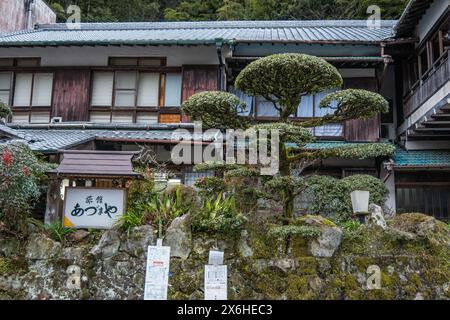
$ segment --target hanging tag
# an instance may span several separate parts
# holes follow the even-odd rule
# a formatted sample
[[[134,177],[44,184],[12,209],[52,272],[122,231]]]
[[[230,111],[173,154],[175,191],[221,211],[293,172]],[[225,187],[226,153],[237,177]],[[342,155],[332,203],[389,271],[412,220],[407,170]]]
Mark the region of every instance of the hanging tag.
[[[209,257],[208,264],[211,265],[222,265],[224,260],[224,252],[211,250],[209,252]]]

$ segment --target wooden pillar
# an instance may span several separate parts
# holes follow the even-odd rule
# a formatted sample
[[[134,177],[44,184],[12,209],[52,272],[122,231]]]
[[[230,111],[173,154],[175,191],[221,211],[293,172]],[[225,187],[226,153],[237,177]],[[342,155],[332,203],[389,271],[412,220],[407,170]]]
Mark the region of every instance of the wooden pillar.
[[[60,221],[62,221],[62,202],[60,192],[60,187],[61,183],[60,179],[51,178],[49,181],[47,195],[46,209],[44,223],[48,224]]]

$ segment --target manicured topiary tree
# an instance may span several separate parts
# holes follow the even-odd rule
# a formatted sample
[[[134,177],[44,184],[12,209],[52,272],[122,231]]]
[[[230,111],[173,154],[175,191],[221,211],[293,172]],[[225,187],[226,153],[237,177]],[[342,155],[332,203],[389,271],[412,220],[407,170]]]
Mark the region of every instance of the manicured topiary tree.
[[[197,93],[184,102],[182,106],[182,111],[190,116],[195,121],[200,121],[205,129],[211,128],[218,129],[238,128],[242,129],[246,127],[247,123],[244,118],[239,117],[239,113],[245,109],[245,104],[240,101],[241,100],[234,95],[226,92],[214,91],[207,91],[205,92]]]
[[[323,117],[294,123],[290,121],[290,116],[294,114],[301,102],[303,96],[341,87],[343,83],[342,78],[336,68],[320,58],[303,54],[276,54],[252,62],[239,74],[235,82],[236,88],[250,95],[263,97],[272,103],[280,114],[280,121],[275,123],[259,124],[252,127],[257,130],[278,130],[280,139],[279,144],[279,173],[271,177],[262,178],[263,186],[260,195],[269,198],[279,200],[283,207],[283,217],[289,219],[293,217],[295,197],[306,188],[306,183],[300,175],[293,176],[293,168],[299,173],[304,169],[323,159],[337,157],[363,159],[382,156],[390,156],[394,151],[394,147],[389,144],[374,144],[370,143],[350,145],[338,148],[311,150],[305,148],[306,143],[315,141],[308,128],[355,119],[365,119],[370,118],[381,112],[388,112],[388,102],[379,94],[363,90],[352,89],[335,92],[324,98],[320,104],[320,108],[335,108],[334,113]],[[195,95],[184,103],[190,108],[184,108],[185,112],[196,120],[214,118],[217,123],[220,119],[212,112],[208,115],[198,116],[202,113],[209,113],[212,108],[205,109],[206,103]],[[219,168],[229,175],[258,175],[258,170],[238,170],[234,164],[227,173],[226,166],[214,164],[201,165],[199,169],[205,170]],[[204,98],[208,97],[213,101],[219,98],[217,93],[212,93],[200,96]],[[225,126],[217,126],[223,128],[238,121],[226,118]],[[228,113],[229,117],[237,117],[237,113]],[[230,98],[233,106],[238,102]]]

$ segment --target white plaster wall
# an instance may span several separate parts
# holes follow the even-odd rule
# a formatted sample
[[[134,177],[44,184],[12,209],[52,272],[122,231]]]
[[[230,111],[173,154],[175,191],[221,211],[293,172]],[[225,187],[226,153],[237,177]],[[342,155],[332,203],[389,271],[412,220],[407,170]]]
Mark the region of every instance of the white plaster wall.
[[[419,22],[416,28],[416,34],[420,39],[421,41],[425,38],[428,33],[438,21],[438,20],[450,5],[450,0],[435,0],[422,18]]]
[[[184,46],[136,46],[108,47],[99,46],[95,47],[45,47],[23,48],[0,48],[0,57],[41,57],[41,66],[108,66],[108,57],[113,56],[160,57],[167,57],[167,66],[180,66],[186,64],[193,64],[218,65],[218,61],[217,52],[215,46],[194,46],[190,47]]]

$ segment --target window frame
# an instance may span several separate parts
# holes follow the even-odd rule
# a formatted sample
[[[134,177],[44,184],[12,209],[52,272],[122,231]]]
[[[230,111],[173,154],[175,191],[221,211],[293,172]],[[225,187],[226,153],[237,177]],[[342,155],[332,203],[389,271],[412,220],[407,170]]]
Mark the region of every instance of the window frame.
[[[55,71],[49,70],[20,70],[13,72],[13,81],[12,94],[10,97],[11,104],[11,108],[16,109],[28,110],[37,109],[46,109],[44,108],[50,109],[53,104],[53,93],[55,82]],[[35,78],[36,74],[52,74],[51,93],[50,101],[49,105],[41,105],[37,106],[33,105],[33,94],[34,90]],[[16,83],[18,74],[31,74],[32,76],[30,94],[29,101],[29,105],[14,105],[15,93]]]
[[[14,73],[10,71],[0,71],[0,75],[3,74],[9,74],[10,78],[10,84],[9,89],[1,89],[0,87],[0,92],[8,92],[8,101],[5,103],[9,106],[11,106],[12,102],[13,92],[14,85],[13,87],[14,79]]]

